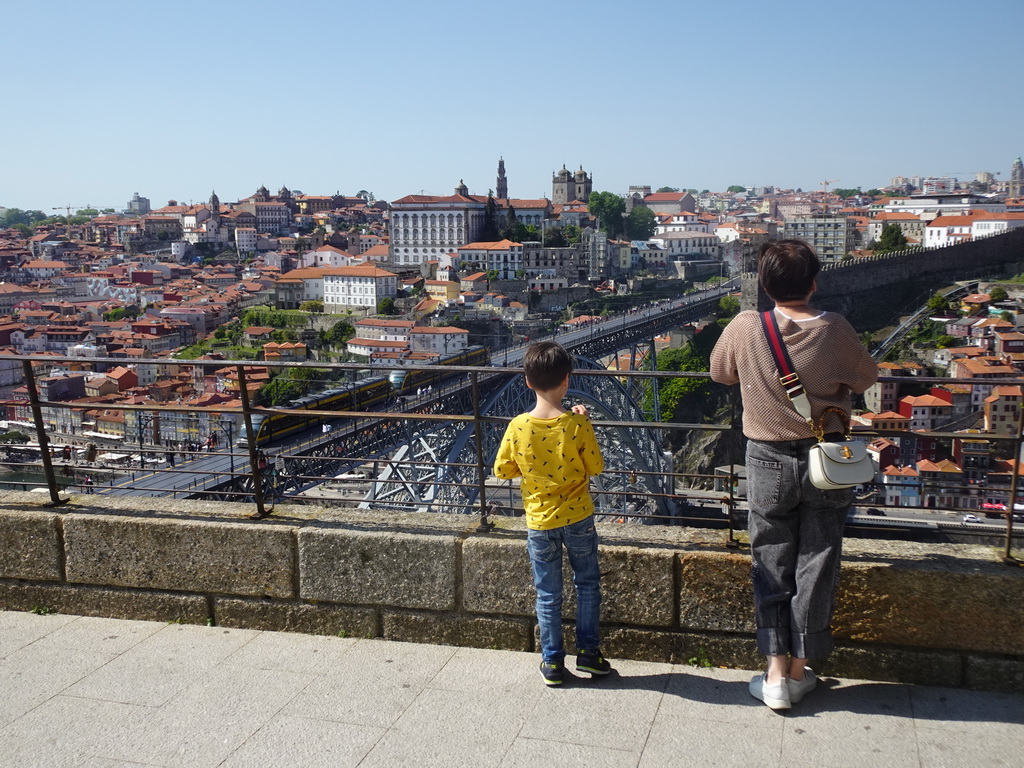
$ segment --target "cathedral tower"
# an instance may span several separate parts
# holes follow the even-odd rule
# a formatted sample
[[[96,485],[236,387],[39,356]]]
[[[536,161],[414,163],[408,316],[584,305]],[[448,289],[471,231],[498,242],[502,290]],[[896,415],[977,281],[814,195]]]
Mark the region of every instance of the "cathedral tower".
[[[209,205],[211,216],[215,222],[220,223],[220,202],[218,197],[213,190],[209,201]]]
[[[507,180],[505,174],[505,170],[503,158],[500,158],[499,160],[496,184],[496,192],[495,197],[498,199],[507,199],[508,195]]]

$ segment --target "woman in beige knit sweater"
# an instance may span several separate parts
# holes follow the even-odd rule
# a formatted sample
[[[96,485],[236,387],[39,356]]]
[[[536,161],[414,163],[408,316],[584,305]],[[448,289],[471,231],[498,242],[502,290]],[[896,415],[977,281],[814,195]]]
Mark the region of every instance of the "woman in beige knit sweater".
[[[774,709],[787,709],[815,687],[816,679],[806,661],[826,657],[833,648],[830,624],[838,581],[843,529],[852,497],[852,490],[821,490],[810,483],[807,470],[808,451],[816,441],[811,427],[797,412],[785,393],[757,312],[743,311],[729,323],[711,355],[711,377],[719,383],[740,385],[743,407],[743,433],[748,439],[746,460],[751,550],[758,648],[767,658],[767,670],[750,681],[750,693]],[[775,304],[774,312],[785,343],[817,420],[828,407],[839,407],[849,415],[852,393],[862,393],[877,380],[878,368],[845,318],[809,307],[821,263],[810,247],[800,240],[784,240],[766,244],[761,251],[758,268],[761,285]],[[826,440],[840,439],[847,426],[836,413],[825,413]]]

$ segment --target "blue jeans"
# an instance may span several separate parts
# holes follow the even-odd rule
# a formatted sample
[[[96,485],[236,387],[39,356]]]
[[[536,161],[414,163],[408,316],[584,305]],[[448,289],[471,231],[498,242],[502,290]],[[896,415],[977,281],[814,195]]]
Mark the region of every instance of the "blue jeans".
[[[598,540],[593,515],[579,522],[560,528],[545,530],[528,530],[528,551],[530,556],[536,591],[536,612],[540,633],[543,660],[561,663],[565,656],[562,628],[562,603],[563,589],[562,548],[564,544],[572,571],[577,600],[576,633],[576,649],[597,650],[599,645],[600,577],[598,565]]]
[[[747,482],[749,502],[749,525],[758,649],[765,655],[790,654],[795,657],[822,659],[832,651],[833,643],[830,626],[839,576],[844,525],[852,498],[852,489],[824,490],[813,486],[808,477],[807,461],[809,448],[816,442],[810,438],[805,440],[770,442],[750,440],[747,446]]]

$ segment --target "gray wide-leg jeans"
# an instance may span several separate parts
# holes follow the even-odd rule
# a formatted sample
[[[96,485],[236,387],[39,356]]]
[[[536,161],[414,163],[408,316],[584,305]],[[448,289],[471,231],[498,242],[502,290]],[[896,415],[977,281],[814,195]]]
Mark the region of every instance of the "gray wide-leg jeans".
[[[748,440],[746,459],[752,569],[758,649],[765,655],[790,654],[795,657],[822,659],[834,649],[830,625],[833,612],[840,568],[843,529],[852,497],[851,489],[829,490],[818,489],[809,482],[807,467],[808,450],[816,441],[811,438],[803,440],[771,442]]]

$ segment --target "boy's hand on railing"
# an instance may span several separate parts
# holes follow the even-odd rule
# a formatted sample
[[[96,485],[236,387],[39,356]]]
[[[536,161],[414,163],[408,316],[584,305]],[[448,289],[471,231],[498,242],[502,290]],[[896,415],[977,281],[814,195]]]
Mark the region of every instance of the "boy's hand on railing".
[[[585,405],[581,404],[578,404],[571,407],[571,411],[574,413],[588,417],[589,417],[589,411]]]

